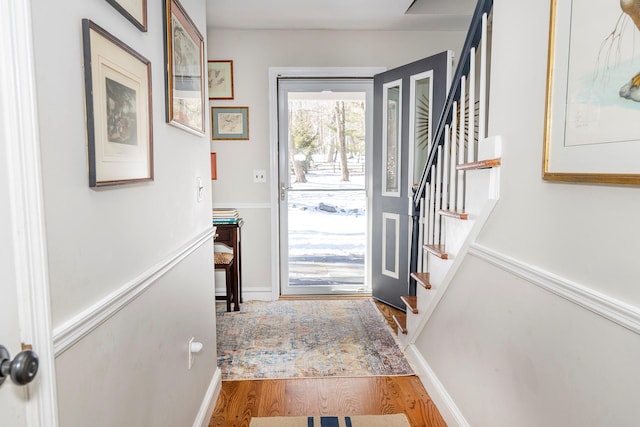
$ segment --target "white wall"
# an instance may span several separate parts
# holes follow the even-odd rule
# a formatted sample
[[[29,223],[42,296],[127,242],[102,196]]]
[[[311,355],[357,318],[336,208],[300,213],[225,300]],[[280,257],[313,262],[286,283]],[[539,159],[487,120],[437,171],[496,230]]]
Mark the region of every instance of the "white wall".
[[[192,425],[216,369],[212,260],[212,240],[206,237],[211,231],[211,200],[196,202],[196,176],[202,176],[208,193],[210,174],[208,136],[197,136],[165,124],[162,2],[148,2],[148,32],[143,34],[104,0],[32,0],[32,7],[45,205],[58,392],[61,425]],[[95,190],[88,187],[81,19],[89,18],[151,61],[155,181]],[[206,39],[205,0],[181,0],[184,6]],[[187,371],[187,341],[192,335],[204,344],[203,353],[192,370]]]
[[[211,141],[211,151],[217,153],[218,179],[212,185],[213,206],[239,207],[240,213],[245,219],[243,230],[243,260],[251,259],[249,263],[245,261],[243,271],[243,292],[245,299],[262,298],[271,288],[271,238],[269,229],[271,225],[271,183],[255,184],[252,179],[252,170],[261,169],[270,174],[268,67],[382,67],[393,68],[448,49],[459,51],[464,40],[465,32],[380,31],[259,31],[217,30],[209,28],[208,59],[233,59],[235,99],[230,101],[211,101],[211,105],[221,106],[232,105],[249,106],[250,128],[250,141]],[[218,280],[220,288],[223,282]]]
[[[614,309],[624,308],[640,314],[640,288],[637,283],[640,230],[630,213],[640,210],[640,189],[636,187],[551,183],[541,180],[546,73],[550,1],[496,0],[494,6],[492,64],[489,134],[503,136],[501,199],[475,246],[481,249],[467,258],[416,344],[469,423],[475,426],[531,426],[636,425],[639,413],[636,400],[640,392],[640,338],[637,333],[577,304],[578,298],[563,298],[544,288],[547,277],[553,290],[565,285],[578,290],[579,296],[596,292],[594,302],[614,299]],[[495,257],[483,256],[481,252],[493,252]]]

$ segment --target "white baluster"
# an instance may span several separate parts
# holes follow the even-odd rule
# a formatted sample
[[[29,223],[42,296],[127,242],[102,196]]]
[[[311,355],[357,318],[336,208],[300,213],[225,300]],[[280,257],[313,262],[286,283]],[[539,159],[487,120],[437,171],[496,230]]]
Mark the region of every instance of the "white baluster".
[[[433,212],[434,218],[434,244],[438,244],[440,240],[440,216],[438,215],[438,211],[440,208],[440,201],[438,187],[436,179],[436,166],[433,164],[431,174],[432,179],[431,183],[433,188],[432,192],[434,196],[434,208]]]
[[[432,182],[428,188],[430,196],[429,199],[429,206],[428,213],[429,223],[428,244],[433,246],[435,238],[435,211],[434,213],[435,205],[435,186]],[[432,174],[435,174],[435,170],[432,166]]]
[[[450,185],[450,209],[454,211],[456,210],[456,195],[458,190],[457,185],[456,172],[456,168],[458,160],[458,154],[459,147],[457,135],[457,102],[453,102],[452,121],[450,126],[451,138],[451,161],[452,161]]]
[[[447,126],[445,129],[445,139],[443,147],[443,154],[444,152],[443,163],[442,183],[443,193],[442,197],[443,203],[443,209],[447,209],[450,210],[451,208],[449,197],[450,191],[450,187],[449,185],[450,181],[449,177],[451,164],[450,155],[451,146],[450,145],[450,139],[449,130]]]
[[[464,171],[457,171],[456,194],[456,211],[461,212],[464,210]],[[465,163],[464,136],[464,112],[462,111],[464,108],[464,104],[459,104],[460,114],[460,137],[458,143],[458,159],[457,164],[461,164]],[[465,78],[463,77],[462,83],[465,84]]]
[[[459,158],[459,163],[465,163],[466,159],[467,143],[467,137],[466,128],[467,122],[466,118],[467,110],[467,81],[466,76],[462,76],[460,85],[461,89],[460,93],[459,112],[459,122],[458,124],[459,128],[458,132]]]
[[[479,124],[478,141],[482,141],[486,136],[486,110],[487,96],[486,92],[487,78],[487,14],[485,13],[482,18],[482,34],[480,44],[481,48],[480,69],[480,76],[479,107]]]
[[[470,55],[470,64],[469,87],[469,111],[468,126],[469,132],[467,156],[467,162],[474,162],[476,155],[475,119],[476,107],[476,88],[475,84],[476,76],[476,48],[472,48]]]
[[[442,192],[444,188],[442,184],[443,184],[442,173],[443,175],[443,149],[442,145],[438,146],[437,158],[438,162],[436,167],[439,192],[440,194],[436,200],[436,212],[439,212],[443,208],[442,203],[444,202],[444,198],[442,196]],[[444,244],[445,236],[444,227],[445,221],[441,220],[441,216],[437,215],[440,220],[440,238],[437,242],[437,244]]]
[[[423,243],[424,237],[425,227],[424,214],[424,198],[421,198],[419,204],[418,230],[418,237],[417,241],[421,248]],[[422,250],[418,253],[420,254],[417,258],[417,262],[416,271],[421,272],[423,265],[423,261]]]

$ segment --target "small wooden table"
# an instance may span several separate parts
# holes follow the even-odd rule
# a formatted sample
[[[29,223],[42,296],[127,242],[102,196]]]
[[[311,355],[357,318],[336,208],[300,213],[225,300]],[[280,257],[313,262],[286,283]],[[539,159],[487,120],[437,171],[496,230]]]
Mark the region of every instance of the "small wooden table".
[[[241,258],[241,227],[243,223],[242,219],[240,219],[235,223],[230,224],[214,223],[217,236],[214,243],[222,243],[229,247],[233,250],[234,258],[233,268],[234,270],[233,276],[234,282],[232,286],[232,300],[234,304],[234,311],[240,311],[240,306],[238,305],[244,301],[242,301]],[[216,299],[223,299],[222,297],[218,298]]]

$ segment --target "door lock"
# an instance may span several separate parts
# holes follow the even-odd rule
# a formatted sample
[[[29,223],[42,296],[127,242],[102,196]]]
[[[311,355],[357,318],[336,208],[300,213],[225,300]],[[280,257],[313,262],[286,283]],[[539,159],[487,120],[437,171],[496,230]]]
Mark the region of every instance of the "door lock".
[[[7,377],[11,377],[14,384],[21,385],[25,385],[31,382],[35,377],[37,373],[39,365],[38,355],[33,350],[27,350],[20,352],[11,362],[9,352],[4,346],[0,345],[0,385],[2,385]]]
[[[291,187],[287,187],[284,183],[281,183],[280,190],[280,200],[283,201],[285,200],[286,195],[286,191],[291,189]]]

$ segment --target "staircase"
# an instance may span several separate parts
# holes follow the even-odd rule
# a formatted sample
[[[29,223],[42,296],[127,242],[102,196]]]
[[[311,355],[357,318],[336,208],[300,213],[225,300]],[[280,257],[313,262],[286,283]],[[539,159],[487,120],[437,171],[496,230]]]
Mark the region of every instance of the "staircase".
[[[405,349],[413,343],[446,291],[447,287],[496,203],[499,195],[499,173],[501,162],[500,152],[501,142],[499,137],[487,137],[487,123],[490,32],[489,23],[491,18],[492,0],[479,0],[447,98],[443,113],[434,132],[435,137],[420,182],[414,189],[414,217],[412,234],[411,265],[411,295],[401,297],[407,308],[406,315],[393,316],[397,324],[399,342]]]

